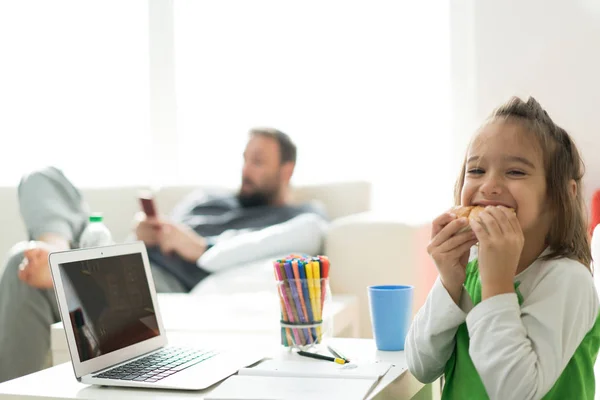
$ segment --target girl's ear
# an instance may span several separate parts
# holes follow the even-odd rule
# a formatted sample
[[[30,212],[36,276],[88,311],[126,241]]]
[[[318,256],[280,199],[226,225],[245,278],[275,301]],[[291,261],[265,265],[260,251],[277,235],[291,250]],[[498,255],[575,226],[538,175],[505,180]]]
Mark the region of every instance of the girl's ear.
[[[575,197],[577,196],[577,184],[575,180],[573,179],[571,179],[569,183],[569,188],[572,196]]]

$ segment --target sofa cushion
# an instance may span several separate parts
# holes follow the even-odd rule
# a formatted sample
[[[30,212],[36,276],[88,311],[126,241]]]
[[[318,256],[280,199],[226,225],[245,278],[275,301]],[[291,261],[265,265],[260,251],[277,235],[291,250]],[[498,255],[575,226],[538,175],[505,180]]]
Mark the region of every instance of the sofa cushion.
[[[197,285],[190,293],[196,295],[231,294],[236,293],[267,292],[271,291],[276,292],[276,287],[273,266],[273,261],[286,256],[282,255],[243,264],[218,272],[211,274]]]

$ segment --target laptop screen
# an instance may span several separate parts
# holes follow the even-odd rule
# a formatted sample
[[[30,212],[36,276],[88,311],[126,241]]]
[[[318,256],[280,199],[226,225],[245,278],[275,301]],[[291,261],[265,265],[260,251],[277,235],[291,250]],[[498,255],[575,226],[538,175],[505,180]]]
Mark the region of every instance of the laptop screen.
[[[66,297],[71,323],[81,362],[103,355],[157,336],[160,334],[141,253],[136,253],[60,264],[61,277]]]

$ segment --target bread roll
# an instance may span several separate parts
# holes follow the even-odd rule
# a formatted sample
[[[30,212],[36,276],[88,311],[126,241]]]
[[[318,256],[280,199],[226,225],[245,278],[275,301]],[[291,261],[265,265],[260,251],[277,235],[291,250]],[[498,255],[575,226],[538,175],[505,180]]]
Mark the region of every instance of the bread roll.
[[[464,217],[468,218],[469,222],[474,219],[476,220],[480,214],[485,208],[481,206],[458,206],[453,208],[452,212],[457,215],[457,218],[461,218]],[[464,232],[472,229],[470,224],[461,229],[458,233]]]
[[[465,217],[469,219],[469,223],[472,220],[478,220],[479,214],[486,208],[481,206],[457,206],[452,209],[453,213],[457,215],[457,218]],[[464,232],[472,229],[469,224],[465,227],[461,229],[458,233]],[[515,213],[515,209],[509,208],[514,213]]]

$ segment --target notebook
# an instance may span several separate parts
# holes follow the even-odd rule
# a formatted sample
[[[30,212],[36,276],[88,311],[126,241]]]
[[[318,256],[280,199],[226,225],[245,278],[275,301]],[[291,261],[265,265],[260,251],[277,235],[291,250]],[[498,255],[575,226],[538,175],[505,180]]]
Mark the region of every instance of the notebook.
[[[363,400],[377,383],[377,379],[349,379],[333,378],[329,379],[315,378],[294,378],[263,376],[251,376],[237,375],[231,377],[221,384],[212,392],[204,397],[205,400],[295,400],[317,399],[338,400]]]
[[[231,377],[217,388],[206,400],[235,400],[239,399],[256,400],[325,398],[329,400],[336,399],[364,399],[393,365],[388,362],[368,362],[350,363],[342,365],[332,362],[312,360],[280,360],[272,359],[266,360],[251,368],[243,368],[238,371],[238,375]]]
[[[354,363],[350,363],[341,365],[333,362],[319,361],[311,361],[277,360],[266,360],[251,368],[243,368],[238,371],[238,375],[255,376],[311,378],[370,379],[378,379],[384,375],[391,368],[392,364],[388,362]]]
[[[90,384],[152,388],[197,390],[206,388],[263,358],[260,349],[243,348],[234,344],[219,348],[210,343],[198,343],[195,348],[169,346],[163,324],[145,245],[140,242],[51,253],[48,257],[61,318],[63,322],[75,375],[78,381]],[[202,318],[192,312],[189,317]]]

